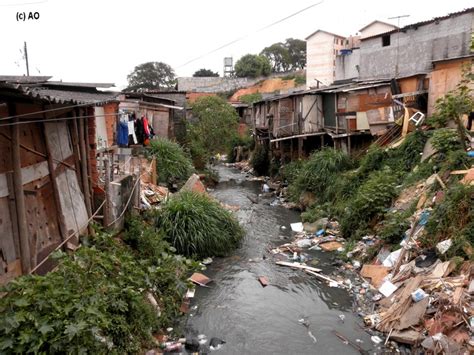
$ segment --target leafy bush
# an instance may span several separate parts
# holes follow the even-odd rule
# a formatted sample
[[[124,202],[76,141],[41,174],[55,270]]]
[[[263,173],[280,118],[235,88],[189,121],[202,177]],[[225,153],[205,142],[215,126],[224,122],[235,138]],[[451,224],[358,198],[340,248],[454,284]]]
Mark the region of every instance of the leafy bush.
[[[455,129],[445,128],[434,130],[431,142],[434,148],[438,150],[439,152],[446,153],[451,151],[458,150],[462,148],[461,142],[458,134]]]
[[[466,233],[467,236],[469,233],[466,229],[474,219],[474,186],[465,186],[459,183],[456,183],[449,188],[442,202],[435,207],[426,226],[427,235],[436,242],[448,238],[453,235]]]
[[[421,160],[421,154],[428,138],[424,132],[420,131],[416,131],[407,135],[401,145],[397,148],[388,151],[388,157],[385,164],[390,167],[393,171],[398,173],[411,171]]]
[[[257,93],[242,95],[239,99],[240,101],[249,105],[251,105],[256,102],[263,100],[261,99],[263,98],[261,93],[257,92]]]
[[[158,178],[160,182],[171,184],[176,183],[182,183],[186,181],[193,172],[193,167],[190,159],[183,149],[180,145],[165,138],[159,138],[150,141],[150,154],[156,157]]]
[[[235,73],[237,77],[246,77],[255,78],[261,76],[266,76],[270,74],[272,69],[270,62],[267,58],[261,55],[247,54],[238,60],[235,64]]]
[[[262,145],[256,145],[252,158],[250,162],[254,170],[257,175],[267,175],[269,170],[269,155],[268,146],[264,144]]]
[[[179,253],[190,256],[206,257],[207,256],[222,256],[228,254],[230,250],[238,246],[240,241],[244,235],[244,231],[232,214],[221,207],[218,202],[213,200],[206,195],[192,192],[182,192],[170,198],[157,213],[156,224],[163,234],[177,250]]]
[[[280,169],[280,176],[283,181],[287,181],[290,185],[291,184],[296,181],[297,177],[299,176],[300,172],[304,165],[304,161],[302,160],[295,160],[285,165],[283,165]]]
[[[238,123],[239,118],[235,109],[222,98],[215,96],[199,97],[193,104],[192,109],[192,113],[198,120],[194,123],[189,124],[188,128],[189,138],[188,143],[192,158],[195,163],[196,168],[202,169],[210,156],[219,153],[225,152],[229,147],[229,142],[235,135],[237,131]]]
[[[385,216],[385,220],[383,221],[382,228],[379,233],[380,237],[390,244],[396,244],[400,243],[404,236],[405,232],[410,226],[408,219],[414,212],[416,209],[416,203],[405,211],[390,212]]]
[[[236,153],[234,149],[235,148],[239,146],[243,147],[244,150],[248,152],[249,151],[254,148],[254,140],[252,136],[250,134],[243,136],[236,134],[231,138],[229,145],[227,154],[227,158],[228,162],[232,163],[235,162],[236,157]]]
[[[351,236],[357,238],[382,217],[391,203],[393,199],[397,194],[396,189],[397,178],[389,168],[381,171],[376,171],[370,174],[369,178],[363,183],[352,198],[348,201],[347,206],[341,218],[341,230],[344,236],[349,237]]]
[[[173,250],[151,229],[138,220],[134,220],[125,237],[133,249],[103,232],[98,232],[93,239],[84,241],[84,245],[71,256],[61,252],[56,255],[58,264],[57,269],[43,276],[23,276],[12,281],[0,290],[6,294],[0,299],[0,352],[5,353],[117,353],[140,353],[144,347],[153,346],[152,332],[170,325],[170,321],[177,315],[182,297],[187,287],[187,277],[194,264],[182,257],[173,255]],[[146,297],[147,292],[151,293],[160,306],[161,316]]]
[[[325,201],[327,200],[326,191],[329,186],[334,183],[338,175],[342,172],[347,170],[353,166],[349,156],[344,152],[330,148],[326,148],[312,154],[304,164],[294,184],[297,192],[309,191],[317,195],[317,196]]]
[[[382,148],[375,144],[370,146],[367,152],[363,157],[360,162],[358,171],[359,175],[363,176],[367,176],[371,172],[382,168],[389,154]]]

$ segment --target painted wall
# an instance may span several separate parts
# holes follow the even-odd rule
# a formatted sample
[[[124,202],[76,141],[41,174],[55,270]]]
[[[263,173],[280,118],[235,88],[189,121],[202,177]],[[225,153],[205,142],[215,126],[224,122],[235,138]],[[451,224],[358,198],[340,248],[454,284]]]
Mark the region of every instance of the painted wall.
[[[465,59],[463,60],[459,60],[437,63],[435,65],[434,69],[430,75],[428,102],[428,116],[431,116],[435,110],[435,104],[437,99],[442,97],[450,91],[456,89],[457,84],[462,80],[463,74],[463,67],[467,68],[471,67],[471,72],[474,68],[473,59]]]
[[[335,79],[335,65],[336,55],[340,49],[344,48],[344,44],[345,40],[334,36],[325,32],[318,32],[307,39],[306,43],[307,53],[306,82],[307,88],[316,87],[317,83],[316,79],[323,82],[324,85],[329,85],[333,83]]]
[[[358,78],[359,74],[360,58],[360,49],[356,48],[358,49],[353,49],[351,53],[347,54],[339,55],[336,56],[336,67],[335,80],[345,80],[349,79]]]

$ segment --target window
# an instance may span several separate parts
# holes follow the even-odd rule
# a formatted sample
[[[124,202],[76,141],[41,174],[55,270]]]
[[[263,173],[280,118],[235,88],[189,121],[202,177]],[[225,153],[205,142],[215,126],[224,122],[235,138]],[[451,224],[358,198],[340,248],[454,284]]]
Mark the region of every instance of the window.
[[[383,47],[388,46],[390,46],[390,35],[385,35],[383,36],[382,37],[382,45]]]

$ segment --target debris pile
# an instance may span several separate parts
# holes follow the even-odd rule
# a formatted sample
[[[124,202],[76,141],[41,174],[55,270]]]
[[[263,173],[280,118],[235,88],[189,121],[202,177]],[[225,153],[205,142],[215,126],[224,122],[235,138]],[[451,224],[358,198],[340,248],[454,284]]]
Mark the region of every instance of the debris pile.
[[[169,190],[165,187],[157,185],[151,183],[147,183],[141,182],[140,187],[140,196],[142,204],[148,209],[164,201],[169,195]]]

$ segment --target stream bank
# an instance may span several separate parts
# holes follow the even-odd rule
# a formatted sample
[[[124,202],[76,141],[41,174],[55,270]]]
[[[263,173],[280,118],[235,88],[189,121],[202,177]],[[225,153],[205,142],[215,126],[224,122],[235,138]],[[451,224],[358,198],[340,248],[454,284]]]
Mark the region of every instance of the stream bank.
[[[299,214],[280,206],[270,206],[272,199],[258,198],[262,185],[262,181],[253,181],[237,169],[219,165],[217,168],[221,182],[211,194],[222,203],[240,208],[235,214],[247,232],[240,248],[225,258],[216,258],[203,273],[212,279],[209,288],[198,287],[190,306],[190,312],[185,320],[184,331],[188,339],[198,339],[199,335],[204,335],[209,339],[216,337],[226,341],[219,351],[225,354],[286,354],[290,353],[305,354],[321,353],[328,354],[375,352],[377,346],[372,343],[370,336],[363,328],[362,321],[353,310],[351,297],[345,289],[332,288],[299,270],[277,266],[268,250],[292,240],[290,224],[300,220]],[[327,276],[335,270],[331,254],[320,251],[307,251],[316,266]],[[264,288],[257,279],[264,275],[270,283]],[[353,346],[346,344],[340,336],[351,342]],[[206,353],[207,345],[200,347]],[[354,346],[360,347],[360,352]]]

